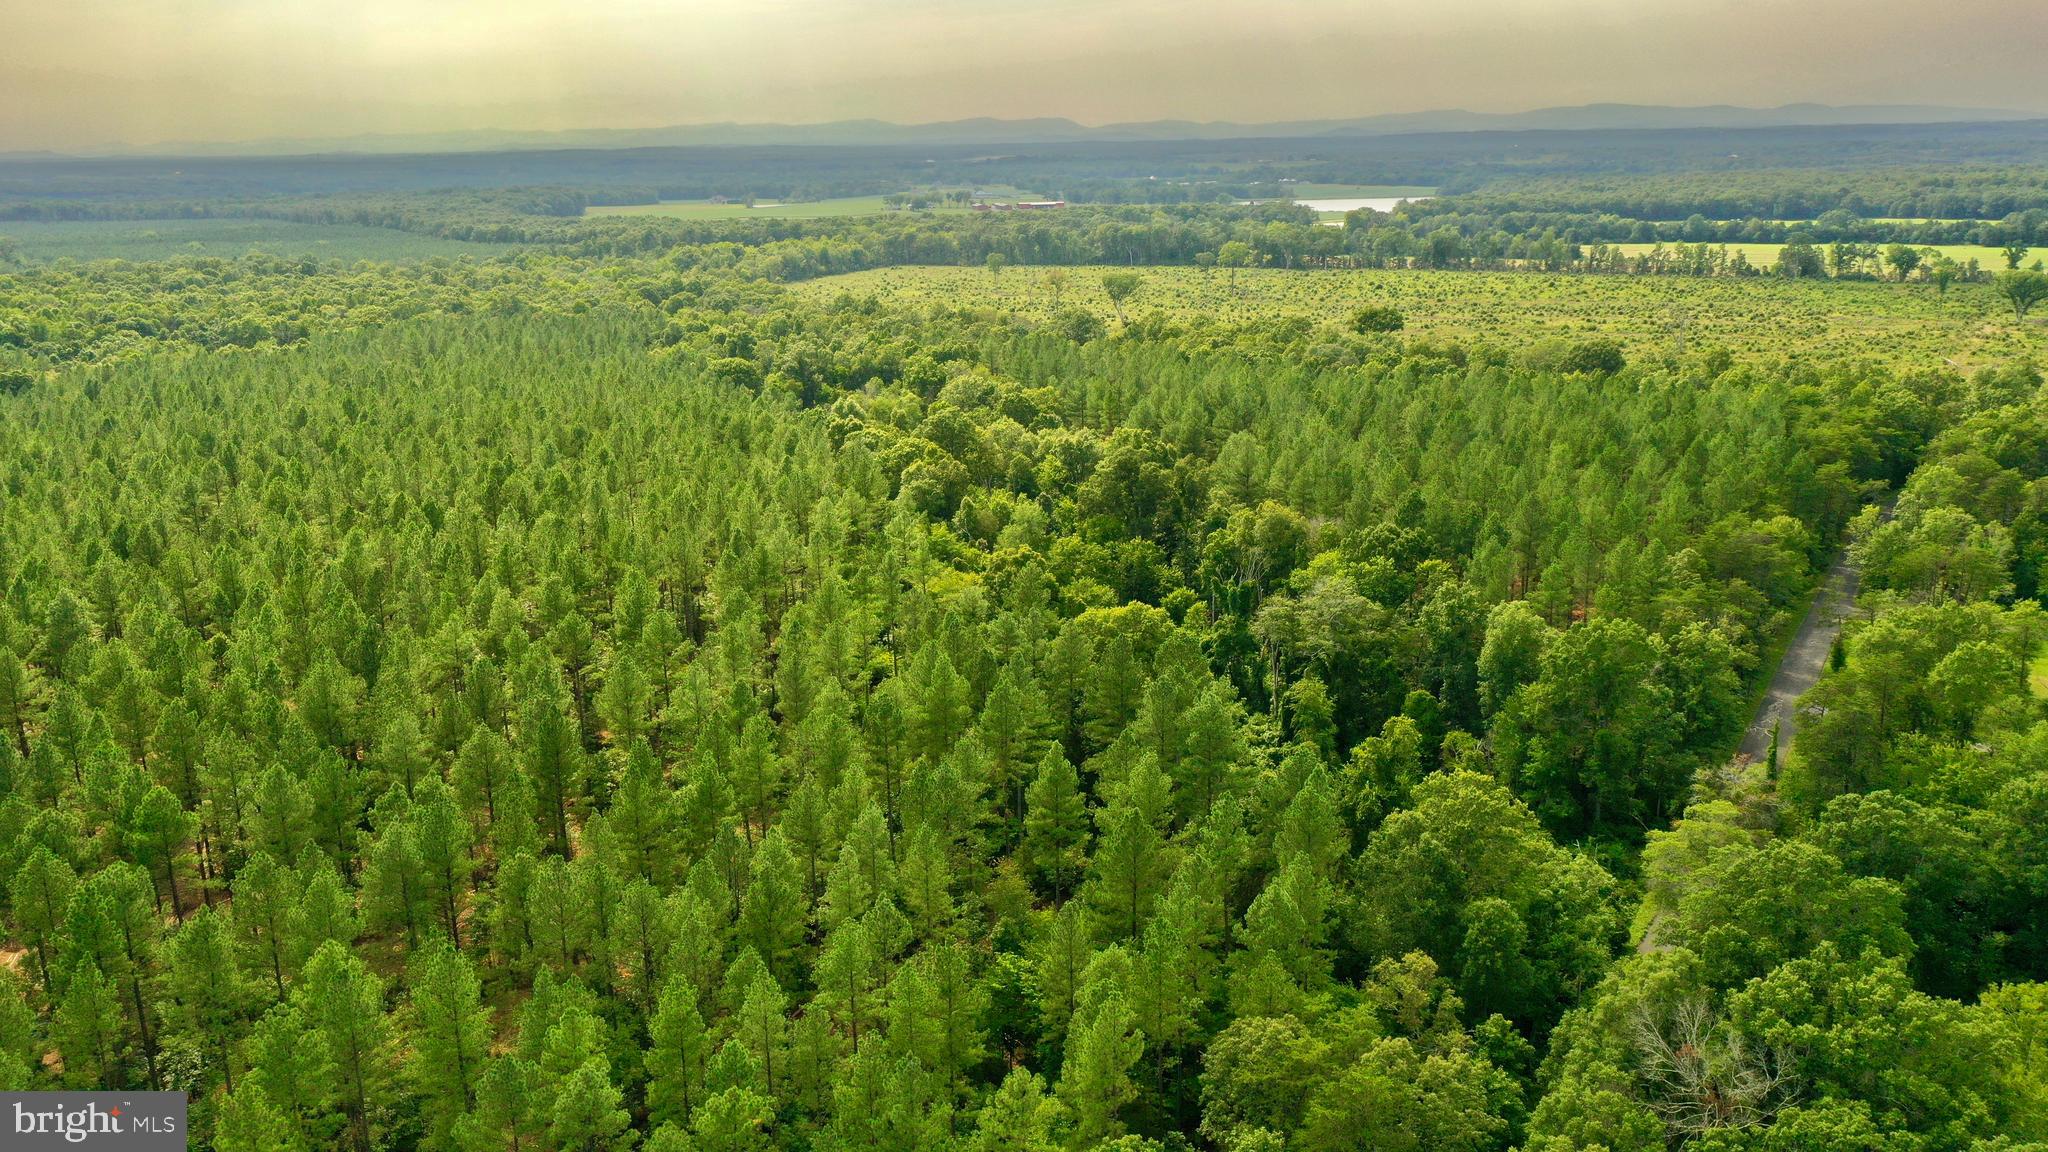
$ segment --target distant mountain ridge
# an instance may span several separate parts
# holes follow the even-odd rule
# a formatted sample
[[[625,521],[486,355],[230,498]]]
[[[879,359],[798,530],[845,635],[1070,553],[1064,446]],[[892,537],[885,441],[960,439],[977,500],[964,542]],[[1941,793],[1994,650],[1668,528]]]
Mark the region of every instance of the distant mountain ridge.
[[[998,119],[985,117],[917,124],[860,119],[811,124],[713,123],[642,129],[586,129],[555,131],[475,130],[317,138],[278,138],[233,142],[183,142],[80,150],[79,155],[173,156],[285,155],[321,153],[428,153],[598,148],[800,146],[1018,145],[1040,143],[1335,137],[1508,130],[1662,129],[1956,123],[2034,119],[2040,112],[1914,104],[1836,106],[1807,103],[1760,108],[1719,105],[1688,107],[1604,103],[1506,113],[1474,112],[1460,109],[1262,123],[1167,120],[1087,126],[1065,118]]]

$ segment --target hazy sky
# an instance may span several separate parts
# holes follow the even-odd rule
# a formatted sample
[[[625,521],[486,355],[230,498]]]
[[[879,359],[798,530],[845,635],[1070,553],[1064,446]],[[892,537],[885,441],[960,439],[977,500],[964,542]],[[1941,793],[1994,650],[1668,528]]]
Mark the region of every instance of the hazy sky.
[[[2048,110],[2048,3],[2043,0],[1410,0],[516,0],[0,0],[0,149],[480,128],[643,127],[724,120],[803,122],[860,117],[922,122],[976,116],[1065,116],[1088,123],[1161,118],[1260,120],[1361,115],[1453,107],[1500,111],[1600,101],[1653,103],[1924,102]]]

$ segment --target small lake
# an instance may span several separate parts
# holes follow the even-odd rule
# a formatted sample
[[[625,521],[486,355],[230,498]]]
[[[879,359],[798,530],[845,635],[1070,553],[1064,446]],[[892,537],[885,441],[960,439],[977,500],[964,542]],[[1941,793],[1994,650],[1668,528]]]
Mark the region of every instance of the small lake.
[[[1420,194],[1403,197],[1366,197],[1302,198],[1289,201],[1298,206],[1308,208],[1320,214],[1341,214],[1366,207],[1381,212],[1390,212],[1401,203],[1418,202],[1432,199],[1432,195]],[[1253,205],[1278,202],[1271,200],[1239,201],[1239,205]]]
[[[1294,203],[1321,213],[1345,213],[1363,208],[1367,208],[1382,212],[1390,212],[1400,203],[1425,201],[1433,198],[1426,195],[1409,197],[1332,198],[1326,199],[1299,199]]]

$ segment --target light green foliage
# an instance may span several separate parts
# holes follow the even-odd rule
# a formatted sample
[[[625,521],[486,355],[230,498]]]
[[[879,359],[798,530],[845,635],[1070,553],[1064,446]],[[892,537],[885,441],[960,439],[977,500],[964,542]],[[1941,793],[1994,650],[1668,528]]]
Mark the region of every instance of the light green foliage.
[[[1529,272],[1343,271],[1304,276],[1284,269],[1228,266],[1229,277],[1212,277],[1192,268],[1150,270],[1137,308],[1191,324],[1238,325],[1277,315],[1304,317],[1336,327],[1367,303],[1395,308],[1404,315],[1403,333],[1450,339],[1495,338],[1519,342],[1564,341],[1573,331],[1597,330],[1622,340],[1625,351],[1662,353],[1673,347],[1669,319],[1675,307],[1691,317],[1690,340],[1728,347],[1741,356],[1777,356],[1793,350],[1825,359],[1875,351],[1925,364],[1947,354],[1973,366],[2043,349],[2040,331],[2012,324],[2014,305],[1991,284],[1960,285],[1944,296],[1899,293],[1898,287],[1874,283],[1829,283],[1823,278],[1745,280],[1618,276],[1552,276]],[[973,300],[1029,317],[1051,319],[1051,304],[1023,274],[995,281],[972,268],[885,268],[812,282],[801,290],[821,302],[843,293],[914,305],[937,300]],[[1111,316],[1112,304],[1089,269],[1077,269],[1068,301]]]

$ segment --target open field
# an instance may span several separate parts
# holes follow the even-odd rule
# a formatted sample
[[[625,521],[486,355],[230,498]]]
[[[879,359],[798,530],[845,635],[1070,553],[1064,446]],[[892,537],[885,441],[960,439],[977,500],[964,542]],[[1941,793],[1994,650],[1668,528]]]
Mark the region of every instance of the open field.
[[[1132,315],[1161,312],[1238,324],[1275,316],[1301,316],[1338,323],[1366,304],[1390,305],[1405,313],[1408,333],[1517,342],[1607,334],[1636,352],[1670,349],[1680,321],[1691,344],[1723,346],[1743,357],[1813,359],[1847,356],[1974,367],[2019,356],[2048,354],[2048,326],[2035,319],[2018,326],[1988,285],[1958,285],[1944,298],[1927,286],[1880,283],[1571,275],[1500,272],[1246,270],[1233,292],[1227,272],[1147,267],[1137,298],[1125,308]],[[1011,268],[995,278],[984,270],[955,267],[900,267],[822,279],[797,286],[798,293],[823,301],[845,292],[901,304],[996,308],[1043,319],[1054,311],[1042,268]],[[1099,282],[1106,268],[1068,268],[1062,305],[1079,305],[1107,318],[1113,312]]]
[[[2006,266],[2001,248],[1969,245],[1909,245],[1916,249],[1931,248],[1960,263],[1975,259],[1983,269],[2002,270]],[[1731,257],[1740,251],[1753,266],[1768,267],[1774,263],[1784,245],[1769,243],[1733,243],[1725,245]],[[1638,243],[1617,243],[1608,245],[1632,256],[1651,250],[1656,244]],[[2048,255],[2048,249],[2038,249],[2030,252],[2027,262]],[[1887,245],[1874,245],[1881,252]],[[1671,250],[1675,245],[1665,244],[1666,251]],[[1824,252],[1827,245],[1818,245]]]
[[[61,221],[0,221],[0,237],[10,241],[16,260],[37,264],[64,258],[84,260],[113,259],[144,261],[189,256],[238,257],[249,254],[341,260],[403,260],[439,257],[486,257],[509,251],[513,245],[457,241],[392,229],[352,225],[309,224],[274,220],[217,218],[188,220]]]

